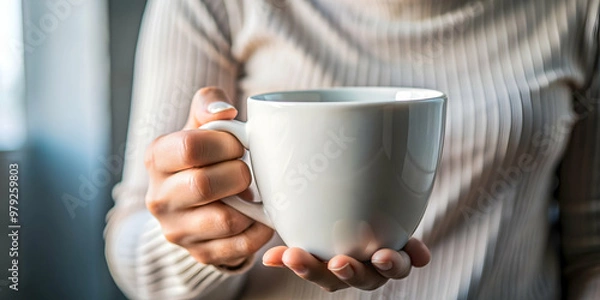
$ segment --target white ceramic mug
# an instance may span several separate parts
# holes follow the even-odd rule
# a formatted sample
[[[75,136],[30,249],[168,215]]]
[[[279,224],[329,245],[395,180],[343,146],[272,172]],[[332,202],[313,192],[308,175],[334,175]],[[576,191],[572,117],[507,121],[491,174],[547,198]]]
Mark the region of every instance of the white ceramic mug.
[[[325,261],[338,254],[345,254],[361,260],[368,260],[375,251],[381,248],[401,249],[419,224],[428,203],[442,149],[447,98],[441,91],[407,88],[358,87],[269,93],[248,97],[248,121],[244,123],[237,121],[214,121],[204,125],[202,129],[225,131],[234,135],[250,153],[251,168],[261,203],[251,203],[233,196],[222,200],[250,217],[274,228],[288,246],[302,248]]]

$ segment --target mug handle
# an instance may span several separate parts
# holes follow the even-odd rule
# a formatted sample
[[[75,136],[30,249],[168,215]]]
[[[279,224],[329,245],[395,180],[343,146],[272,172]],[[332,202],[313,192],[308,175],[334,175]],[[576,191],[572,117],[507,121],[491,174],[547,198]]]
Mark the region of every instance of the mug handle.
[[[245,215],[274,229],[274,227],[271,221],[264,211],[264,207],[262,203],[253,203],[242,199],[238,196],[234,195],[221,199],[222,202],[230,206]],[[249,141],[246,123],[235,120],[216,120],[203,125],[198,129],[220,131],[227,132],[236,137],[247,151],[249,148]],[[252,169],[251,165],[248,166]]]

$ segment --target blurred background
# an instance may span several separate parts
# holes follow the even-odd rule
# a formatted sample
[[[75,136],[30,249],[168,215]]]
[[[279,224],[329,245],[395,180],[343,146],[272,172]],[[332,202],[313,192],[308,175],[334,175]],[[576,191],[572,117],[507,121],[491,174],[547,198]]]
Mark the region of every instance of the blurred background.
[[[1,0],[0,5],[0,217],[2,224],[0,242],[0,299],[125,299],[112,280],[104,258],[104,242],[102,236],[106,213],[112,205],[110,193],[112,186],[120,180],[131,92],[133,61],[139,26],[146,0]],[[8,194],[9,164],[18,164],[18,221],[20,225],[18,245],[19,292],[10,289],[9,271],[11,267],[9,231]]]

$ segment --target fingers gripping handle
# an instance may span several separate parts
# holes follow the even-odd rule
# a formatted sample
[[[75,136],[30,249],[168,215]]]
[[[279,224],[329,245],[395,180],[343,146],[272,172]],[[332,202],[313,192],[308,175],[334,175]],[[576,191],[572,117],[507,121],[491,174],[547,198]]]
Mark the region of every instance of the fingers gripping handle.
[[[260,203],[253,203],[246,201],[242,199],[237,196],[232,196],[221,199],[222,202],[232,207],[240,212],[245,215],[251,218],[272,228],[274,228],[270,220],[266,215],[263,209],[263,205]]]
[[[232,207],[247,216],[272,228],[274,227],[264,210],[262,203],[254,203],[246,201],[235,195],[221,199],[222,202]],[[245,123],[235,120],[218,120],[207,123],[200,127],[200,129],[222,131],[230,133],[235,136],[247,150],[249,147],[249,141]]]
[[[244,147],[244,148],[249,149],[249,145],[248,136],[246,130],[246,124],[242,122],[235,120],[215,120],[217,121],[212,121],[201,126],[200,129],[205,129],[209,130],[222,131],[230,133],[236,137]]]

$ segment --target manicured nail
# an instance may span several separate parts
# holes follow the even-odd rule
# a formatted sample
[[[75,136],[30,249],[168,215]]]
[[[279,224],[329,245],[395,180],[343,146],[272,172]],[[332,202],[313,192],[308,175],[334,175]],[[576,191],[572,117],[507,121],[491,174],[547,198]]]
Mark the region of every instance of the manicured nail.
[[[284,265],[278,264],[274,264],[263,261],[264,262],[262,262],[264,266],[271,267],[281,267]]]
[[[352,268],[348,262],[347,264],[346,264],[339,268],[334,268],[330,269],[331,271],[335,273],[336,276],[343,280],[345,280],[349,279],[354,276],[354,272]]]
[[[389,261],[372,261],[372,264],[377,268],[380,270],[385,271],[390,270],[393,266],[393,264]]]
[[[216,101],[218,102],[213,102],[208,105],[207,107],[207,111],[212,114],[215,114],[229,109],[233,109],[235,107],[230,104],[225,102],[220,101]]]
[[[282,267],[285,265],[281,264],[271,263],[267,262],[263,259],[262,263],[263,263],[264,266],[271,267]]]

